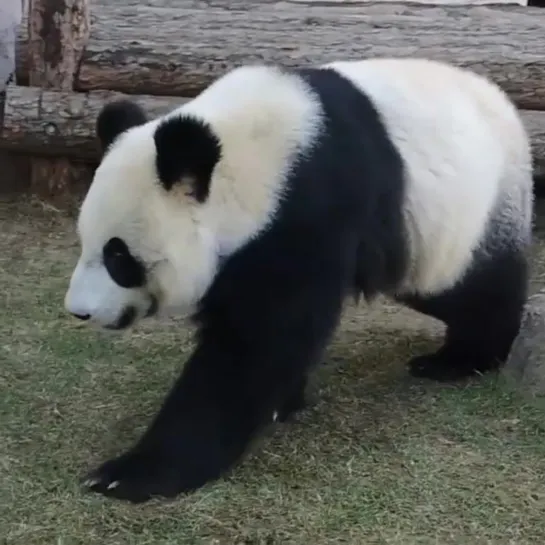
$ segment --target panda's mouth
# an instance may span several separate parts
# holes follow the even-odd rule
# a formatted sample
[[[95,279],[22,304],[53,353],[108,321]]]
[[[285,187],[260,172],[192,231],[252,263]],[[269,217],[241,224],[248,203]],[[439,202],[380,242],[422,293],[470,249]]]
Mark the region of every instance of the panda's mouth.
[[[116,322],[106,325],[105,329],[118,331],[119,330],[123,330],[128,328],[135,323],[138,316],[138,311],[136,307],[131,305],[125,308],[118,320]],[[151,317],[158,313],[159,305],[157,297],[150,295],[150,304],[143,317],[145,318]]]
[[[133,306],[128,306],[123,312],[119,318],[115,323],[106,325],[105,328],[111,330],[122,330],[127,328],[133,324],[136,318],[137,314],[137,309]]]

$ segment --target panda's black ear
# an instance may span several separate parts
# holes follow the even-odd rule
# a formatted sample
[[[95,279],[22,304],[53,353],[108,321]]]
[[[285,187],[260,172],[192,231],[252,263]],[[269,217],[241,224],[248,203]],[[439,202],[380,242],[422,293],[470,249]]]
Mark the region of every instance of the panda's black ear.
[[[192,116],[182,115],[168,118],[161,122],[157,128],[154,136],[156,148],[156,166],[159,179],[166,190],[171,190],[175,184],[183,184],[188,194],[201,203],[207,199],[209,192],[212,172],[221,156],[221,144],[219,139],[207,123]]]
[[[98,114],[96,122],[96,132],[100,145],[103,154],[116,138],[122,133],[132,127],[146,123],[147,119],[146,114],[138,104],[126,99],[120,99],[106,104]]]

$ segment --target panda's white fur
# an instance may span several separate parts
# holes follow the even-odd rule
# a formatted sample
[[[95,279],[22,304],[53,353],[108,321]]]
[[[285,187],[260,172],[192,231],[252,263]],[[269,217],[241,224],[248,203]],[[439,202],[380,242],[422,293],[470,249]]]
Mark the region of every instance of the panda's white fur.
[[[531,232],[532,204],[532,160],[527,134],[515,107],[500,88],[474,72],[427,59],[373,59],[353,62],[341,61],[327,65],[345,75],[370,97],[382,115],[390,136],[405,160],[408,173],[405,215],[410,236],[412,261],[410,273],[399,288],[400,292],[434,294],[453,286],[468,268],[473,256],[472,251],[482,242],[490,215],[500,209],[505,221],[500,224],[509,232],[496,234],[495,244],[512,244],[515,236],[523,246],[527,243]]]
[[[101,252],[107,236],[115,231],[140,252],[143,261],[154,264],[152,277],[164,311],[187,311],[200,299],[214,277],[219,254],[225,257],[258,232],[272,219],[294,151],[310,146],[320,129],[320,106],[311,90],[297,77],[273,67],[251,66],[234,70],[214,83],[195,99],[170,113],[169,117],[192,113],[209,120],[226,149],[216,168],[209,201],[197,207],[180,191],[176,196],[156,191],[152,139],[158,119],[123,133],[98,168],[81,210],[78,226],[83,250],[66,297],[66,308],[77,314],[89,314],[103,326],[114,322],[127,304],[136,305],[143,317],[149,302],[144,292],[123,289],[112,282],[101,263]],[[473,250],[482,240],[488,217],[496,206],[502,209],[511,242],[514,229],[524,243],[531,229],[531,157],[526,133],[514,106],[497,86],[470,71],[426,59],[372,59],[363,61],[341,61],[326,65],[345,75],[371,97],[383,117],[390,136],[406,162],[409,176],[405,214],[411,245],[411,269],[398,291],[433,294],[452,286],[469,266]]]
[[[80,211],[78,231],[82,245],[82,252],[66,295],[66,307],[74,314],[91,316],[94,321],[103,326],[114,324],[128,304],[138,307],[140,317],[144,316],[150,304],[147,292],[138,289],[128,290],[117,286],[110,278],[102,263],[102,247],[113,232],[126,240],[130,247],[137,248],[139,255],[151,268],[151,281],[163,312],[188,312],[202,296],[214,277],[220,256],[227,256],[260,231],[273,217],[293,155],[311,144],[320,128],[320,105],[298,78],[272,67],[240,67],[215,82],[195,99],[170,113],[167,118],[189,113],[208,120],[223,143],[223,155],[216,167],[209,200],[202,205],[195,205],[182,188],[167,193],[157,191],[158,181],[154,165],[153,134],[159,122],[154,120],[123,133],[102,160]]]
[[[408,367],[415,376],[449,380],[492,369],[505,357],[518,330],[527,287],[527,247],[530,242],[533,200],[530,143],[516,108],[496,85],[466,70],[424,59],[375,59],[290,71],[276,67],[248,66],[231,71],[194,99],[164,116],[146,123],[142,110],[125,102],[105,107],[98,118],[98,132],[105,151],[77,220],[82,251],[65,298],[66,309],[77,316],[108,328],[124,328],[155,312],[190,312],[198,328],[197,346],[154,421],[133,449],[90,472],[87,485],[105,495],[135,501],[192,490],[218,477],[235,464],[258,431],[268,422],[285,419],[303,405],[307,372],[318,360],[338,321],[345,296],[362,291],[368,299],[380,292],[447,323],[445,343],[436,353],[413,357]]]

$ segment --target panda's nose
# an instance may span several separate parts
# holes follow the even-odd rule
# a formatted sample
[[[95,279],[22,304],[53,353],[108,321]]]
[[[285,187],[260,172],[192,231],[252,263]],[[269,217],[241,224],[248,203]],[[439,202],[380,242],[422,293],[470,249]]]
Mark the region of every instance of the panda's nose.
[[[72,313],[73,315],[74,316],[79,319],[85,321],[90,319],[90,314],[82,314]]]

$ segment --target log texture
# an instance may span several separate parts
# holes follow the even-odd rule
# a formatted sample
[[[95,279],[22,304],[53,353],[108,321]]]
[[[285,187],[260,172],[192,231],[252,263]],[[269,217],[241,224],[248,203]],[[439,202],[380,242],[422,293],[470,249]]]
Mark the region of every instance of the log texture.
[[[88,161],[96,161],[98,157],[98,145],[95,139],[95,123],[98,112],[105,103],[114,99],[128,96],[120,93],[109,91],[94,91],[87,93],[77,93],[18,86],[10,86],[5,101],[4,125],[0,129],[0,148],[21,153],[53,156],[62,156]],[[536,174],[545,176],[545,112],[533,111],[522,111],[521,114],[530,134],[534,153]],[[146,96],[139,95],[130,97],[141,105],[151,118],[164,113],[188,100],[187,98]]]
[[[96,161],[99,156],[99,148],[95,138],[95,124],[98,113],[105,103],[128,95],[109,91],[95,91],[87,93],[66,92],[19,86],[13,86],[8,89],[5,105],[4,125],[0,129],[0,148],[27,154],[56,157],[61,156],[88,161]],[[143,107],[150,117],[158,116],[188,100],[177,97],[157,97],[140,95],[131,97]]]
[[[265,62],[293,66],[321,63],[338,59],[359,59],[371,56],[422,56],[449,61],[489,76],[506,90],[522,108],[545,109],[545,13],[541,9],[516,6],[428,6],[412,4],[371,3],[354,1],[343,3],[333,1],[317,3],[299,0],[251,2],[247,0],[211,0],[204,2],[185,0],[164,2],[152,1],[145,7],[140,1],[98,2],[93,15],[91,38],[84,52],[75,87],[80,90],[106,89],[136,94],[194,96],[225,71],[245,63]],[[17,74],[19,82],[25,81],[27,71],[23,48]]]
[[[90,33],[90,17],[87,0],[30,0],[30,14],[28,18],[28,36],[29,85],[67,90],[73,89],[74,80],[82,54]]]
[[[545,289],[530,297],[527,303],[523,320],[519,333],[513,345],[509,356],[503,369],[503,374],[514,387],[525,395],[533,398],[537,398],[545,402]]]
[[[90,18],[88,0],[29,0],[28,33],[29,85],[50,89],[70,91],[74,88],[75,77],[79,67],[82,53],[90,34]],[[81,177],[81,168],[62,158],[48,160],[41,157],[31,158],[30,174],[30,189],[40,195],[48,198],[65,194],[68,187]]]

